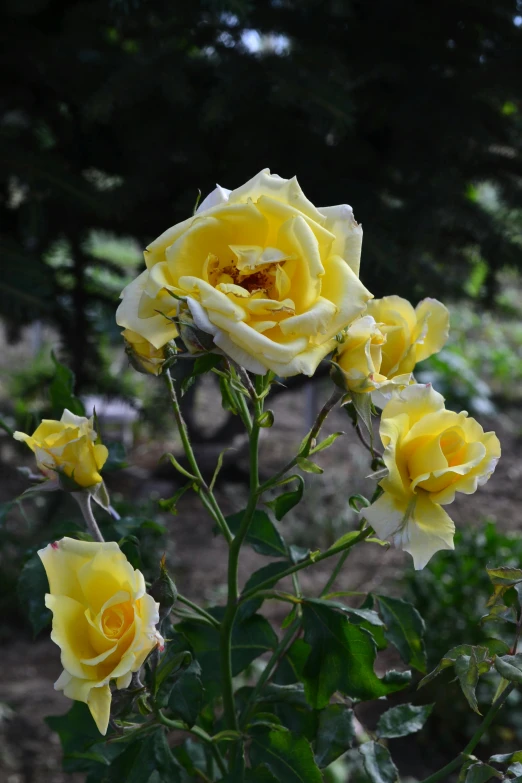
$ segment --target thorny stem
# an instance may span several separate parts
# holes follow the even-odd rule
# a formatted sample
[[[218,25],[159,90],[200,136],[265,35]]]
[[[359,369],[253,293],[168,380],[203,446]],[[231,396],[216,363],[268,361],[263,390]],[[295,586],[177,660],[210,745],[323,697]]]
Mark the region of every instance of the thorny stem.
[[[73,492],[72,495],[78,504],[85,520],[87,528],[93,539],[99,542],[104,542],[103,536],[99,528],[93,513],[91,505],[91,495],[87,492]]]
[[[156,716],[158,721],[170,729],[184,731],[192,734],[206,744],[210,749],[222,774],[226,776],[227,772],[224,760],[217,746],[213,741],[211,736],[197,725],[195,725],[190,728],[182,721],[169,719],[160,710],[156,710]]]
[[[226,726],[231,729],[238,730],[238,724],[233,691],[231,654],[232,632],[239,604],[238,599],[238,570],[239,554],[256,510],[259,484],[259,465],[258,452],[260,429],[260,420],[263,410],[263,401],[258,399],[257,392],[254,403],[252,427],[249,437],[249,446],[250,488],[248,501],[239,529],[230,546],[228,568],[228,588],[227,603],[224,616],[221,625],[221,636],[220,645],[223,692],[223,700]],[[242,753],[239,747],[232,755],[231,763],[232,767],[241,762]],[[260,387],[263,382],[263,378],[256,378],[256,386]]]
[[[190,442],[188,431],[184,420],[181,411],[174,384],[169,369],[164,374],[169,392],[173,411],[185,454],[193,474],[196,478],[200,489],[200,496],[204,505],[216,522],[228,543],[230,545],[233,539],[233,536],[220,509],[212,491],[208,487],[202,475]]]
[[[479,727],[468,744],[460,754],[448,764],[437,772],[424,779],[421,783],[434,783],[447,780],[447,776],[454,771],[466,761],[466,756],[470,756],[477,745],[478,745],[484,733],[489,727],[515,686],[515,683],[510,683],[499,697],[494,701]]]
[[[299,454],[291,460],[279,471],[272,477],[259,487],[258,494],[261,494],[272,487],[290,470],[296,466],[298,456],[306,457],[313,447],[321,429],[327,417],[332,410],[342,398],[344,393],[336,388],[323,406],[317,417],[309,434],[305,445]]]

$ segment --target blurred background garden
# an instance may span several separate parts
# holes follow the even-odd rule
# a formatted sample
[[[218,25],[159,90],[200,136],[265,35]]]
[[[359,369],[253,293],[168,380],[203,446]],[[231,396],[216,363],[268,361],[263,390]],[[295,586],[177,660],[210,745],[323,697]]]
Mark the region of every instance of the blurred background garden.
[[[349,203],[365,230],[360,278],[377,297],[398,292],[415,304],[426,295],[441,299],[451,311],[451,336],[444,350],[418,367],[417,380],[434,382],[452,409],[466,409],[501,439],[503,455],[493,479],[476,495],[454,504],[459,540],[455,552],[438,553],[423,573],[415,574],[407,554],[375,547],[347,562],[337,584],[345,590],[386,588],[412,601],[425,618],[428,659],[433,666],[450,646],[502,634],[503,630],[478,624],[489,595],[486,564],[522,565],[522,1],[440,0],[436,3],[407,0],[89,0],[5,0],[0,11],[0,639],[0,780],[12,783],[83,781],[82,759],[70,761],[62,773],[60,748],[43,717],[63,714],[69,705],[51,686],[60,669],[43,608],[31,602],[17,578],[40,542],[81,529],[78,512],[62,493],[17,502],[28,481],[16,466],[32,466],[30,452],[11,438],[14,429],[30,432],[41,417],[59,416],[74,373],[76,394],[89,414],[95,406],[105,442],[111,447],[105,478],[121,520],[108,535],[125,541],[125,552],[148,572],[163,553],[186,596],[210,604],[224,594],[226,544],[215,536],[188,493],[173,516],[166,501],[178,488],[176,473],[160,457],[179,450],[162,383],[130,368],[114,316],[120,291],[143,267],[142,249],[164,229],[192,214],[200,190],[204,196],[217,184],[234,189],[265,166],[284,177],[296,176],[314,205]],[[341,410],[328,421],[327,430],[348,432],[322,458],[329,484],[307,476],[307,503],[285,518],[286,538],[301,546],[324,549],[355,522],[348,496],[365,490],[366,458]],[[185,389],[183,405],[203,471],[211,475],[219,452],[229,446],[217,490],[226,512],[237,510],[247,493],[247,462],[238,418],[223,410],[217,387],[209,377]],[[434,715],[407,752],[393,739],[394,755],[405,777],[418,778],[458,753],[478,721],[449,677],[415,703],[433,700],[452,705],[449,722]],[[291,379],[270,404],[283,434],[262,451],[261,472],[283,465],[296,448],[328,393],[328,365],[312,381]],[[486,743],[509,750],[522,735],[522,701],[515,692]],[[364,782],[364,774],[346,757],[331,774],[330,783]],[[303,579],[304,588],[324,583],[328,571],[319,566]],[[243,581],[262,561],[250,551],[242,563]],[[186,371],[180,362],[172,371],[181,382]]]

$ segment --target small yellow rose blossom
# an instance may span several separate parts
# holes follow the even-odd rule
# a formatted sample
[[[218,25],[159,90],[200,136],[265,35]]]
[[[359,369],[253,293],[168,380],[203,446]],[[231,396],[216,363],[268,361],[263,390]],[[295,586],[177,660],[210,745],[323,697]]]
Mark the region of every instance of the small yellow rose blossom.
[[[301,374],[312,375],[322,359],[335,348],[335,335],[344,329],[360,314],[371,295],[358,279],[363,229],[354,220],[352,209],[346,205],[317,208],[306,198],[295,178],[286,181],[265,169],[244,185],[231,191],[218,186],[200,205],[195,215],[167,230],[145,250],[147,269],[124,290],[117,314],[118,324],[139,334],[159,349],[175,336],[176,328],[169,318],[175,314],[178,303],[172,295],[185,298],[197,328],[213,336],[214,345],[251,372],[264,375],[269,369],[283,377]]]
[[[443,549],[453,549],[454,524],[442,507],[453,502],[456,492],[472,494],[491,477],[501,453],[499,440],[493,432],[485,433],[479,423],[464,412],[456,413],[445,409],[444,398],[429,385],[414,384],[395,394],[382,411],[380,434],[385,449],[383,458],[389,474],[379,482],[384,492],[372,505],[364,510],[364,516],[381,538],[393,538],[397,546],[413,555],[415,569],[422,569],[436,551]]]
[[[105,445],[95,443],[97,436],[93,428],[93,418],[78,416],[65,409],[60,421],[44,419],[31,436],[18,431],[14,433],[14,438],[27,444],[35,454],[37,465],[44,475],[51,479],[56,479],[58,473],[64,473],[82,487],[88,488],[103,481],[99,472],[107,460],[108,450]]]
[[[121,333],[126,343],[126,348],[132,362],[137,369],[156,376],[160,375],[165,361],[165,353],[164,348],[157,349],[147,340],[128,328]]]
[[[378,389],[383,392],[388,391],[394,387],[408,385],[411,381],[411,373],[406,373],[389,379],[381,373],[382,355],[386,342],[386,337],[372,316],[367,315],[355,320],[343,336],[343,340],[334,358],[336,363],[341,370],[344,384],[347,390],[357,393],[371,392]]]
[[[413,372],[416,364],[441,350],[448,338],[449,326],[449,313],[446,307],[436,299],[428,298],[421,301],[415,309],[407,300],[398,296],[390,296],[380,299],[376,299],[368,303],[365,315],[372,316],[386,340],[382,347],[380,373],[388,379]]]
[[[144,578],[141,572],[133,568],[115,542],[97,543],[64,538],[37,552],[48,576],[50,592],[45,597],[46,606],[53,612],[52,640],[61,648],[61,660],[64,670],[55,684],[55,689],[63,691],[67,697],[87,704],[101,734],[106,735],[110,712],[111,698],[110,681],[115,680],[117,689],[128,688],[133,673],[139,670],[150,651],[158,644],[163,646],[163,640],[155,627],[159,620],[158,605],[146,591]]]

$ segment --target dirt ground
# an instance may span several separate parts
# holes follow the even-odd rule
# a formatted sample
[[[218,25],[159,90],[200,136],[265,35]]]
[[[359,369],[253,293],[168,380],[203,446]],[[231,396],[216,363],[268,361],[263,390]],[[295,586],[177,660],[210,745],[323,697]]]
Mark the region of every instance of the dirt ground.
[[[59,740],[44,724],[44,716],[64,714],[71,703],[52,688],[60,672],[58,648],[44,635],[36,643],[16,632],[2,647],[0,689],[0,782],[12,783],[81,783],[82,775],[65,775],[61,772]],[[372,484],[365,477],[370,471],[366,452],[355,438],[348,416],[337,410],[327,421],[324,434],[344,429],[348,433],[317,459],[325,469],[324,476],[306,476],[307,490],[304,501],[297,512],[291,512],[280,525],[288,542],[323,549],[354,525],[355,517],[347,506],[347,498],[354,492],[370,493]],[[186,495],[180,504],[179,515],[164,517],[169,530],[167,555],[180,590],[189,598],[207,604],[223,601],[226,567],[226,548],[223,539],[211,534],[211,522],[195,498]],[[449,511],[456,524],[473,524],[487,517],[494,518],[503,529],[522,529],[522,461],[520,457],[522,434],[522,412],[510,411],[483,423],[486,429],[495,429],[501,439],[503,456],[491,481],[472,496],[459,496]],[[270,431],[264,433],[261,445],[261,474],[267,476],[290,458],[306,431],[314,403],[308,390],[279,395],[272,405],[276,420],[275,438]],[[337,581],[338,590],[379,590],[384,586],[392,590],[402,569],[409,566],[409,556],[393,549],[386,550],[374,544],[364,544],[347,561]],[[152,492],[155,497],[169,497],[177,485],[171,468],[157,467],[157,457],[173,444],[167,439],[155,448],[138,443],[129,458],[132,466],[109,479],[111,491],[139,500]],[[240,439],[225,457],[224,480],[218,483],[218,496],[226,514],[244,507],[246,493],[246,453]],[[314,594],[320,590],[331,570],[331,562],[323,562],[300,574],[303,593]],[[267,561],[247,547],[242,557],[239,573],[242,581]],[[202,424],[212,428],[221,414],[214,404],[202,405]],[[221,447],[209,446],[200,451],[204,464],[211,468]],[[282,603],[264,604],[271,619],[280,620],[283,615]],[[4,444],[0,453],[5,464],[10,455]],[[321,403],[326,393],[316,395]],[[24,487],[12,487],[15,494]]]

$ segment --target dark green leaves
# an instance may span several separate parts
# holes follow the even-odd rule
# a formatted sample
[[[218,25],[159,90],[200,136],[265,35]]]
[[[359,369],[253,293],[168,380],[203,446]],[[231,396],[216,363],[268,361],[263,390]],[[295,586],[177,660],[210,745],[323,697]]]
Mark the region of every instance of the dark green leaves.
[[[45,595],[49,590],[49,586],[47,576],[44,568],[39,556],[35,553],[25,564],[20,574],[18,582],[18,594],[20,601],[26,612],[33,628],[33,632],[35,636],[45,627],[51,622],[52,614],[50,610],[45,607]]]
[[[267,506],[271,508],[277,520],[279,521],[296,505],[301,501],[303,495],[305,484],[301,475],[296,475],[291,478],[299,483],[295,490],[286,492],[280,495],[273,500],[266,503]]]
[[[398,772],[386,747],[376,742],[367,742],[360,746],[359,751],[362,756],[365,770],[372,783],[398,783]]]
[[[491,666],[491,661],[489,657],[489,651],[485,648],[477,647],[473,647],[469,656],[467,655],[461,655],[456,660],[454,666],[462,691],[470,706],[477,714],[481,714],[479,710],[475,692],[480,675],[488,672]]]
[[[193,365],[190,373],[183,380],[180,388],[182,396],[184,395],[193,384],[198,376],[202,375],[216,367],[222,362],[222,355],[212,353],[208,353],[196,358]]]
[[[261,729],[253,732],[250,750],[250,758],[253,768],[266,767],[276,780],[288,783],[322,783],[322,776],[315,762],[310,745],[304,737],[298,737],[283,729],[267,731]]]
[[[325,768],[350,748],[355,738],[355,730],[353,710],[341,704],[332,704],[320,712],[315,747],[315,758],[317,765],[321,768]]]
[[[309,653],[303,661],[305,649],[300,651],[301,661],[295,659],[293,664],[297,669],[304,684],[307,697],[311,705],[318,710],[327,706],[333,693],[337,690],[350,697],[363,700],[374,699],[400,689],[406,683],[396,682],[387,682],[378,678],[373,669],[376,653],[373,639],[367,631],[353,624],[341,613],[318,601],[303,603],[304,641]],[[294,654],[298,650],[294,644]]]
[[[66,715],[49,717],[45,719],[50,728],[59,735],[63,753],[63,767],[66,772],[87,772],[97,770],[101,770],[108,765],[113,758],[121,752],[121,747],[113,745],[104,744],[104,739],[99,732],[87,706],[80,702],[74,702],[72,707]]]
[[[433,705],[415,706],[408,704],[404,704],[392,708],[385,712],[380,718],[377,727],[377,734],[382,738],[396,738],[405,736],[420,731],[433,709]]]
[[[200,676],[201,670],[198,661],[193,661],[175,682],[170,692],[168,705],[175,717],[179,717],[182,720],[190,727],[194,725],[203,706],[204,700],[204,691]]]
[[[499,674],[505,679],[518,684],[522,684],[522,652],[514,655],[507,655],[495,658],[495,667]]]
[[[487,764],[479,763],[474,763],[469,766],[466,772],[465,783],[486,783],[493,778],[504,780],[503,775],[499,771]]]
[[[277,637],[269,622],[263,617],[259,615],[254,615],[234,624],[232,635],[232,672],[235,676],[245,669],[253,660],[268,651],[272,651],[277,644]],[[220,670],[216,663],[218,659],[220,646],[219,632],[211,626],[202,624],[194,620],[185,620],[175,627],[181,633],[188,639],[201,667],[201,679],[205,688],[213,689],[214,694],[219,689],[220,677]],[[212,614],[217,614],[217,610],[213,610]]]
[[[69,368],[59,362],[53,352],[51,355],[55,368],[55,374],[49,390],[50,398],[53,410],[53,414],[58,420],[62,416],[64,409],[68,409],[73,413],[81,416],[85,415],[85,411],[82,401],[74,395],[75,375]]]
[[[386,596],[375,596],[379,603],[380,611],[387,628],[386,637],[398,650],[403,660],[416,669],[424,673],[426,669],[426,654],[423,637],[425,630],[425,624],[417,610],[409,603],[403,600]]]
[[[169,780],[169,783],[182,783],[182,772],[180,766],[174,758],[167,743],[164,729],[159,727],[156,731],[141,738],[134,738],[127,748],[121,753],[111,765],[107,777],[107,783],[150,783]]]
[[[260,510],[255,510],[246,540],[253,548],[257,552],[263,555],[275,557],[287,557],[287,551],[285,543],[283,539],[273,523],[265,512]],[[245,512],[240,512],[227,517],[227,522],[232,533],[237,534]]]

